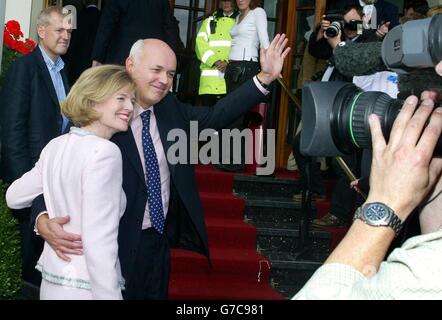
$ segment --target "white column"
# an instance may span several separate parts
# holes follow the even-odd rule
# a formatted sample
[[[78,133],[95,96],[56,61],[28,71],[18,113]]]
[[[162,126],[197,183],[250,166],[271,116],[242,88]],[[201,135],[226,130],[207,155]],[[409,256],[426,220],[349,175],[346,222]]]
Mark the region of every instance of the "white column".
[[[30,17],[30,25],[29,38],[30,38],[36,42],[38,40],[36,28],[36,21],[39,14],[44,7],[44,0],[32,0],[31,14]]]
[[[29,37],[30,33],[31,12],[32,4],[33,0],[19,0],[21,1],[13,0],[6,0],[5,21],[16,20],[20,23],[21,29],[23,33],[25,38]]]

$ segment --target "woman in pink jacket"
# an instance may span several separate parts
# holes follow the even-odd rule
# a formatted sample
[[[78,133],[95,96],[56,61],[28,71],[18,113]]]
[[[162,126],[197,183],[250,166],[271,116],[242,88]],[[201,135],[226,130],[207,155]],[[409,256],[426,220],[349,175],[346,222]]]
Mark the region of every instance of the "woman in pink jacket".
[[[114,133],[127,130],[133,110],[134,86],[132,80],[123,67],[108,65],[86,70],[80,77],[72,88],[67,98],[62,104],[62,111],[74,124],[69,133],[53,139],[43,150],[35,167],[13,183],[7,191],[6,198],[9,207],[15,209],[29,207],[37,196],[43,194],[50,218],[70,215],[70,221],[64,226],[66,231],[82,235],[83,255],[71,255],[69,261],[62,260],[47,242],[36,267],[42,274],[40,293],[40,299],[122,299],[121,290],[124,283],[120,269],[117,238],[119,222],[126,205],[126,198],[122,188],[122,158],[119,148],[109,140]]]

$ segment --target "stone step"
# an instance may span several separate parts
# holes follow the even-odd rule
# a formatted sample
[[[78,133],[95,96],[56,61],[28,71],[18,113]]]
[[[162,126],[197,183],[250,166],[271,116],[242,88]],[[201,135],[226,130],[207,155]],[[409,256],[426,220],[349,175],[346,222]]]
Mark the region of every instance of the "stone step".
[[[314,273],[322,264],[322,262],[309,260],[292,260],[293,256],[289,255],[281,255],[278,257],[273,257],[270,275],[271,282],[275,289],[277,290],[287,298],[290,299],[301,289]]]
[[[256,227],[257,233],[257,247],[259,250],[263,250],[277,254],[280,253],[286,253],[293,254],[301,245],[299,225],[293,223],[291,224],[284,223],[278,224],[274,224],[259,222],[251,223]],[[311,255],[326,256],[329,254],[331,242],[331,234],[325,231],[311,228],[306,243],[302,244],[304,246],[308,246]],[[269,259],[273,260],[273,256],[269,256]]]
[[[236,175],[234,178],[234,194],[241,196],[247,197],[251,196],[264,198],[275,197],[291,199],[293,195],[301,191],[301,184],[299,180],[278,178],[265,176],[258,176]]]
[[[253,222],[271,223],[275,224],[288,223],[299,223],[301,212],[301,203],[287,198],[271,197],[273,198],[253,197],[250,196],[245,199],[245,208],[244,213],[245,217]],[[312,209],[312,215],[315,215],[315,205],[313,202]]]

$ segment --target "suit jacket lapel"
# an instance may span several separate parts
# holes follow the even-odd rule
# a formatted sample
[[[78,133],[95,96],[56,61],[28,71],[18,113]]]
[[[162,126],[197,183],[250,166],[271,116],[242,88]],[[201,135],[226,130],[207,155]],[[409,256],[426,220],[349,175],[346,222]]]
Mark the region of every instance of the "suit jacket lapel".
[[[160,101],[160,104],[156,105],[155,104],[154,110],[161,141],[162,143],[166,158],[167,160],[167,152],[171,146],[172,145],[172,141],[168,141],[167,139],[167,135],[171,128],[166,125],[169,121],[170,120],[166,119],[172,115],[168,112],[164,112],[167,108],[167,106],[162,106]],[[173,176],[175,172],[175,165],[172,165],[167,161],[169,169],[171,176]]]
[[[134,168],[140,178],[146,183],[144,172],[142,166],[141,160],[139,154],[133,134],[130,127],[127,132],[122,133],[118,134],[118,138],[115,140],[120,140],[119,146],[121,151],[125,154]]]
[[[39,64],[42,77],[47,88],[50,96],[53,101],[57,107],[58,110],[60,110],[59,106],[59,102],[56,93],[55,89],[46,64],[44,60],[41,52],[39,48],[37,47],[34,51],[36,52],[36,56]]]
[[[65,91],[66,96],[67,96],[70,90],[70,88],[66,73],[66,67],[62,69],[60,73],[61,73],[61,77],[62,77],[63,84]]]

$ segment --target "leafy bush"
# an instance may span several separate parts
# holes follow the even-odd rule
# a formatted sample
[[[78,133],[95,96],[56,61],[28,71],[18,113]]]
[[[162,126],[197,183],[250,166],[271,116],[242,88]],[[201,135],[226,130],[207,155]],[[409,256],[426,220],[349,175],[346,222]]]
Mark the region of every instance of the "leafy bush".
[[[9,209],[6,204],[5,197],[6,187],[0,179],[0,300],[18,298],[21,288],[22,283],[21,278],[21,265],[20,242],[20,238],[18,228],[18,222],[13,217]]]

